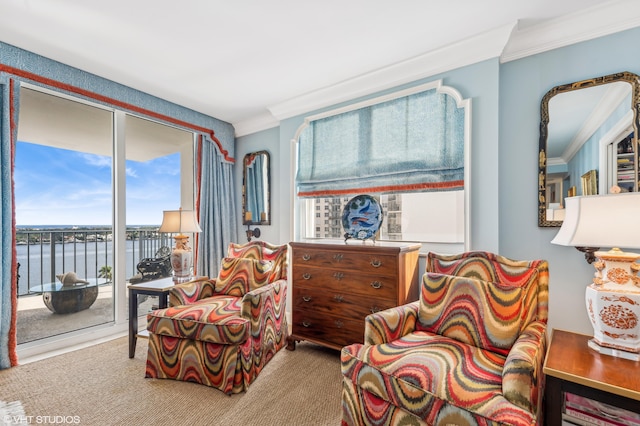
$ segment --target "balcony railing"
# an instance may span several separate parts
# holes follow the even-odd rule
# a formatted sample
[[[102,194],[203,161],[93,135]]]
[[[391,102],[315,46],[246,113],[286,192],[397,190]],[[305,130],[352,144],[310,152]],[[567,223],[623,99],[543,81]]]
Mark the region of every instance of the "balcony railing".
[[[82,278],[103,276],[113,270],[113,230],[109,228],[82,228],[64,229],[17,229],[16,234],[16,248],[19,267],[18,296],[24,296],[34,293],[31,289],[44,283],[56,282],[56,275],[72,271]],[[128,279],[138,273],[136,266],[140,259],[154,256],[158,249],[164,246],[172,247],[170,235],[157,232],[157,226],[147,228],[126,228],[126,275]]]

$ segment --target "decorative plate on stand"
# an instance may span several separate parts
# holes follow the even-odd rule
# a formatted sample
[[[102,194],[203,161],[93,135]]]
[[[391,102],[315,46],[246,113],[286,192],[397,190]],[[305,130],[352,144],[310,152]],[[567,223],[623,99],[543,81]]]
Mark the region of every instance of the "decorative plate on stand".
[[[345,231],[345,241],[351,238],[362,240],[371,239],[375,240],[375,235],[381,226],[383,218],[383,214],[381,206],[376,199],[368,195],[358,195],[350,200],[344,207],[342,218],[342,224]]]

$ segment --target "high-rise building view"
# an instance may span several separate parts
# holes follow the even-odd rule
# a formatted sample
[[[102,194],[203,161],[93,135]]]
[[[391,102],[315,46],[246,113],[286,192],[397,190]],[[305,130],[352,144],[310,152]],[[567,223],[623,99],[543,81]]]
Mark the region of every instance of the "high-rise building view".
[[[313,200],[314,206],[314,238],[343,238],[345,232],[342,223],[343,208],[347,204],[351,197],[347,196],[345,197],[334,197],[318,198]],[[402,194],[384,194],[375,197],[379,200],[382,207],[384,217],[378,234],[376,239],[389,240],[402,240]]]

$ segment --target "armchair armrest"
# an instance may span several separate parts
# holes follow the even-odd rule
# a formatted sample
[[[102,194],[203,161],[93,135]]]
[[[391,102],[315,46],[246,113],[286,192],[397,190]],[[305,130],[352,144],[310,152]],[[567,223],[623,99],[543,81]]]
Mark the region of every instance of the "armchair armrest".
[[[419,300],[411,303],[392,308],[369,315],[365,318],[364,345],[375,345],[389,342],[397,339],[413,331],[414,331],[418,316],[419,304]]]
[[[502,388],[504,397],[514,404],[523,408],[534,414],[542,415],[540,410],[544,385],[543,364],[547,346],[546,333],[546,324],[539,321],[534,321],[527,326],[514,344],[506,359],[502,376]]]
[[[265,312],[271,309],[276,316],[285,315],[287,282],[285,279],[272,282],[265,285],[252,291],[248,292],[243,296],[241,304],[241,316],[252,321],[252,329],[257,318],[264,322]]]
[[[215,287],[216,279],[210,279],[207,277],[203,277],[198,279],[184,283],[176,284],[169,292],[169,306],[174,306],[191,304],[201,299],[213,296],[215,292]]]

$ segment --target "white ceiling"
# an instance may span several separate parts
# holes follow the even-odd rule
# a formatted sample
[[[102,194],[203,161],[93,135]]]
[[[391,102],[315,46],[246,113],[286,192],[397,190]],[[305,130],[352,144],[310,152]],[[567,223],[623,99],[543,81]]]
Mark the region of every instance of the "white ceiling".
[[[0,40],[160,97],[233,124],[238,136],[277,125],[279,120],[317,108],[489,58],[500,57],[504,61],[640,25],[640,2],[636,0],[481,0],[335,0],[313,1],[287,0],[121,0],[99,1],[75,0],[0,0]]]

